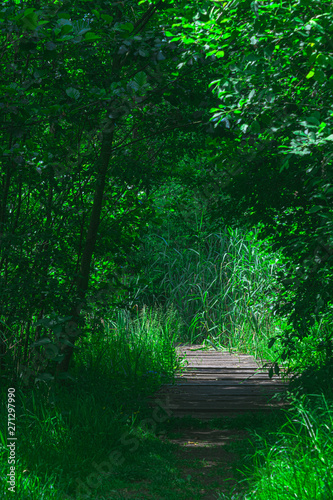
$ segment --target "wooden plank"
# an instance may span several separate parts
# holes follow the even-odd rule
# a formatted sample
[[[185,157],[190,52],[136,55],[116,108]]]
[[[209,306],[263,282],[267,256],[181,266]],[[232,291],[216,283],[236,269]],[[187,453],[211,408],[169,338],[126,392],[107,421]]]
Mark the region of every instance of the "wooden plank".
[[[248,408],[228,409],[223,411],[213,412],[204,412],[199,410],[197,411],[192,409],[184,412],[176,412],[174,415],[175,418],[179,418],[190,417],[202,420],[208,420],[226,417],[231,416],[235,416],[235,414],[246,413],[265,413],[269,415],[278,408],[262,407],[260,408]],[[282,407],[277,410],[283,409]]]
[[[161,392],[184,395],[182,396],[187,397],[201,397],[202,395],[218,397],[229,394],[233,395],[237,395],[241,394],[245,395],[258,394],[264,394],[268,393],[272,394],[281,392],[280,388],[272,386],[250,386],[252,387],[240,386],[237,387],[233,386],[225,386],[217,390],[216,387],[197,387],[193,386],[191,387],[181,388],[178,386],[174,389],[166,389]]]
[[[176,402],[171,402],[168,406],[168,410],[172,412],[180,411],[183,412],[187,412],[198,411],[202,412],[206,411],[213,412],[219,412],[241,410],[243,411],[255,409],[262,409],[268,407],[272,408],[277,407],[281,408],[286,406],[286,402],[277,402],[271,403],[264,400],[260,401],[252,401],[254,400],[244,401],[237,401],[239,402],[233,401],[217,402],[216,404],[208,402],[204,404],[199,402],[189,402],[186,404],[180,404]]]
[[[216,364],[208,362],[203,364],[191,364],[183,367],[177,372],[181,373],[198,370],[199,371],[204,371],[213,370],[217,372],[220,370],[235,370],[235,369],[247,371],[251,370],[251,371],[255,372],[255,371],[267,373],[267,376],[270,368],[264,367],[260,367],[252,365],[246,364],[242,365],[237,363],[229,364]],[[285,373],[282,370],[281,373]]]
[[[232,358],[236,358],[261,359],[265,359],[263,358],[255,358],[251,355],[238,353],[239,354],[233,354],[228,352],[222,351],[209,351],[181,349],[180,349],[176,351],[177,355],[182,355],[184,354],[192,356],[220,356]]]
[[[172,414],[169,416],[177,416],[180,414],[189,414],[195,417],[196,413],[208,414],[208,413],[217,415],[222,413],[222,415],[226,412],[240,412],[279,409],[288,407],[288,404],[284,402],[278,402],[270,403],[265,401],[261,402],[246,401],[236,402],[228,401],[230,402],[221,403],[214,405],[178,405],[170,403],[170,404],[167,408]]]
[[[235,362],[233,363],[214,363],[209,361],[202,363],[192,363],[183,367],[181,371],[185,371],[192,370],[197,368],[224,369],[222,368],[229,369],[234,369],[255,370],[253,371],[259,370],[264,371],[268,373],[270,367],[263,367],[255,365],[252,365],[248,363],[244,364]],[[283,373],[283,370],[280,371]]]
[[[197,400],[193,401],[190,399],[176,399],[172,398],[168,400],[168,404],[167,408],[171,410],[173,409],[196,408],[209,411],[212,410],[222,410],[231,406],[236,407],[246,406],[250,405],[254,407],[266,405],[284,404],[285,402],[282,401],[272,400],[271,397],[258,396],[256,397],[250,397],[246,398],[242,397],[233,397],[222,399],[217,400],[213,399]]]
[[[212,394],[214,393],[206,394],[180,393],[172,391],[172,392],[159,393],[159,398],[165,396],[166,399],[171,401],[185,401],[186,403],[190,402],[203,401],[221,401],[223,400],[240,401],[247,399],[251,399],[253,395],[256,401],[259,397],[265,398],[272,398],[276,394],[282,394],[274,392],[269,393],[262,393],[258,392],[245,394],[233,392],[225,392],[218,394]]]
[[[238,361],[244,363],[248,362],[249,363],[256,365],[261,365],[265,364],[265,361],[262,362],[258,360],[256,361],[253,357],[244,359],[235,357],[214,356],[214,355],[203,357],[199,356],[201,355],[195,355],[197,356],[193,356],[185,357],[178,360],[185,362],[187,361],[191,361],[193,362],[201,360],[202,361],[212,360],[228,362],[236,362]]]
[[[228,366],[230,367],[239,365],[242,367],[258,368],[265,369],[269,369],[270,365],[264,366],[264,364],[255,363],[250,360],[242,360],[238,361],[237,359],[231,360],[207,358],[208,359],[196,360],[198,359],[190,360],[192,359],[182,360],[184,361],[181,366],[185,369],[190,366],[213,366],[217,368],[219,367]]]
[[[202,411],[193,409],[184,411],[174,411],[173,416],[177,418],[182,418],[190,416],[197,419],[204,420],[209,420],[218,418],[229,417],[234,417],[242,413],[261,413],[265,414],[269,419],[269,415],[278,410],[285,409],[284,405],[280,407],[276,407],[262,406],[264,407],[253,408],[249,407],[239,408],[232,408],[226,409],[222,411]]]
[[[249,395],[253,392],[261,392],[265,393],[265,391],[278,393],[285,393],[287,389],[287,386],[273,385],[249,385],[251,386],[243,385],[232,385],[228,384],[218,388],[214,392],[214,388],[203,387],[201,392],[198,385],[198,394],[206,393],[207,394],[221,394],[229,393],[233,392],[238,394],[240,391],[244,391],[244,394],[248,393]],[[181,386],[177,386],[177,388],[167,388],[159,389],[158,393],[172,393]],[[187,393],[192,394],[196,391],[193,388],[193,391]]]
[[[247,365],[251,367],[269,368],[272,363],[258,363],[252,360],[245,360],[231,359],[207,357],[208,358],[195,358],[193,359],[189,358],[181,360],[184,367],[189,366],[197,365],[202,366],[208,365],[225,366],[233,366],[239,364],[242,366],[246,366]]]
[[[176,352],[177,356],[182,357],[189,357],[193,358],[195,357],[202,358],[213,357],[227,359],[251,360],[255,362],[270,362],[262,358],[255,358],[251,355],[239,354],[233,354],[221,352],[214,351],[210,352],[198,351],[183,350]]]
[[[205,374],[192,373],[192,374],[188,373],[179,378],[182,380],[196,380],[194,379],[203,380],[245,380],[268,380],[266,381],[273,380],[283,380],[280,378],[275,378],[269,379],[268,375],[264,374],[240,373],[227,373],[223,372],[218,374],[214,372],[205,373]]]
[[[210,386],[245,386],[264,386],[268,385],[286,387],[288,384],[279,379],[256,379],[255,383],[252,379],[241,381],[243,380],[231,379],[209,380],[204,380],[200,379],[187,381],[183,378],[177,379],[177,384],[166,384],[162,387],[196,386],[195,387],[205,386],[209,387]]]
[[[237,360],[241,362],[249,362],[257,364],[263,364],[267,362],[268,361],[262,360],[256,360],[255,358],[251,357],[244,357],[217,355],[212,354],[210,355],[205,355],[197,354],[189,355],[179,356],[180,359],[184,361],[186,360],[190,360],[201,359],[201,360],[208,359],[212,359],[228,361],[233,361]]]
[[[160,398],[166,397],[171,401],[184,401],[184,404],[190,401],[194,402],[197,401],[209,401],[213,402],[226,401],[234,401],[251,400],[253,397],[255,401],[259,398],[264,398],[269,399],[273,397],[278,394],[281,395],[281,394],[274,391],[266,392],[253,392],[245,393],[241,391],[238,392],[229,392],[218,394],[206,394],[196,395],[196,397],[192,394],[170,393],[160,393],[157,395],[159,399]],[[156,396],[150,396],[151,401],[156,400]]]
[[[210,372],[219,373],[229,372],[231,373],[235,372],[235,373],[239,372],[250,373],[259,373],[264,374],[269,378],[269,371],[266,369],[262,369],[257,367],[253,367],[247,366],[243,367],[238,365],[228,366],[225,365],[216,367],[214,366],[207,365],[205,366],[191,366],[183,370],[179,370],[176,375],[181,375],[195,372],[200,373],[206,373]],[[280,375],[286,375],[286,373],[281,370]]]
[[[215,368],[213,367],[201,367],[199,368],[197,367],[192,369],[190,368],[185,371],[180,371],[176,373],[176,377],[177,376],[183,377],[188,375],[191,376],[195,375],[198,376],[202,376],[213,373],[218,376],[222,374],[226,375],[227,374],[233,375],[234,374],[244,374],[244,378],[252,374],[255,375],[261,375],[269,378],[269,373],[265,370],[256,369],[252,368],[244,368],[244,369],[232,367]],[[284,375],[283,373],[277,377],[281,377],[280,378]],[[275,374],[273,374],[273,378],[278,376]]]
[[[204,406],[208,403],[216,404],[228,402],[232,402],[236,403],[241,402],[247,402],[252,401],[256,402],[260,400],[265,401],[271,400],[273,397],[276,402],[275,396],[282,393],[276,393],[275,391],[269,392],[253,392],[245,394],[241,391],[238,393],[225,393],[217,395],[213,394],[204,394],[194,397],[193,394],[182,394],[160,393],[154,396],[151,396],[146,399],[152,402],[165,398],[169,403],[176,403],[180,405],[185,405],[195,403],[200,403]]]
[[[283,388],[287,388],[288,384],[283,384],[271,382],[263,383],[259,381],[261,383],[256,383],[256,381],[249,383],[240,383],[234,380],[229,381],[225,380],[217,381],[204,381],[200,381],[200,384],[193,381],[184,384],[168,385],[161,386],[160,390],[164,389],[170,391],[178,390],[185,391],[197,392],[211,391],[217,393],[226,389],[230,390],[240,388],[238,389],[250,390],[253,388],[268,388],[270,387],[275,390],[283,390]],[[217,382],[217,384],[213,384],[213,382]]]
[[[227,359],[233,359],[231,358],[240,359],[248,359],[260,361],[265,359],[263,358],[255,358],[255,357],[251,355],[241,354],[232,354],[227,352],[217,351],[203,351],[183,350],[179,350],[175,353],[180,356],[184,355],[188,356],[197,357],[223,357]]]

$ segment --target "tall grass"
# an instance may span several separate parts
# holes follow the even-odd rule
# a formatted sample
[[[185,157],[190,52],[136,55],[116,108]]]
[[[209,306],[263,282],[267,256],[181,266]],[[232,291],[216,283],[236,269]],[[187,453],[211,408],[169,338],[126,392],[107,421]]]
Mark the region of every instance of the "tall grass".
[[[273,316],[272,310],[278,287],[275,275],[283,266],[282,257],[271,250],[268,244],[258,240],[256,231],[246,232],[230,228],[223,231],[202,237],[196,246],[184,248],[183,242],[168,242],[165,238],[153,234],[147,239],[145,256],[147,264],[144,270],[147,280],[157,284],[155,291],[155,302],[164,304],[166,308],[173,306],[178,313],[184,325],[183,340],[193,343],[200,343],[207,339],[216,345],[243,350],[258,355],[267,355],[265,345],[271,336],[282,331],[285,322]],[[149,302],[149,291],[142,290],[140,302]]]
[[[86,333],[80,340],[78,346],[80,350],[77,356],[80,368],[84,368],[90,374],[97,370],[99,374],[102,367],[107,370],[109,376],[124,376],[128,380],[134,381],[148,369],[161,373],[161,366],[165,375],[173,375],[176,359],[173,345],[178,337],[177,320],[173,321],[172,310],[164,313],[160,310],[153,310],[143,307],[141,311],[137,310],[134,314],[127,310],[117,310],[108,318],[100,319],[99,330],[95,331],[91,328],[94,319],[93,315],[87,319]]]
[[[62,499],[65,492],[75,496],[76,480],[83,479],[95,471],[92,464],[104,462],[112,449],[119,448],[119,437],[130,432],[141,411],[148,412],[145,397],[153,392],[165,381],[170,381],[178,365],[174,347],[175,331],[172,315],[166,320],[162,312],[152,312],[144,309],[131,319],[127,311],[119,311],[102,324],[91,316],[84,336],[78,345],[80,350],[77,354],[73,373],[75,380],[72,385],[54,386],[41,382],[33,387],[16,387],[17,460],[16,465],[17,492],[14,496],[7,489],[6,476],[8,470],[6,442],[7,436],[7,396],[2,387],[0,410],[0,498],[14,498],[19,500]]]
[[[294,400],[292,409],[287,414],[287,422],[276,435],[273,444],[268,444],[265,439],[256,439],[256,450],[254,456],[255,470],[251,472],[251,491],[245,495],[244,500],[288,500],[292,499],[307,500],[331,500],[333,496],[333,475],[332,471],[333,457],[333,405],[327,401],[323,395],[312,396],[312,403],[312,404],[304,397],[300,400]],[[317,400],[313,403],[314,397]]]

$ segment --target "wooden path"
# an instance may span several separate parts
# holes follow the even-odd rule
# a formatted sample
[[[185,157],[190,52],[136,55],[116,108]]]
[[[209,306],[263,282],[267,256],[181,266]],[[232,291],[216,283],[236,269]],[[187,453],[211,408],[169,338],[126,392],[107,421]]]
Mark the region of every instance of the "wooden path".
[[[260,368],[260,364],[253,356],[241,354],[231,354],[227,352],[200,350],[200,346],[190,346],[182,345],[177,348],[179,355],[186,357],[188,363],[185,372],[179,373],[175,385],[169,384],[164,385],[151,399],[151,407],[156,406],[156,400],[164,401],[165,406],[173,416],[180,417],[187,415],[202,419],[217,418],[224,415],[229,415],[242,412],[269,411],[287,406],[286,402],[271,398],[277,393],[281,393],[286,388],[287,384],[281,376],[274,375],[271,380],[268,375],[268,368]]]

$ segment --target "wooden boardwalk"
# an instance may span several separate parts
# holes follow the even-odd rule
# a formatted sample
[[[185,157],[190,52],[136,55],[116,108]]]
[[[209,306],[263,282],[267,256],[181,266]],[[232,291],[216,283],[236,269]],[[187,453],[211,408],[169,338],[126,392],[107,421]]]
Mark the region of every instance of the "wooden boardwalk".
[[[186,356],[187,364],[185,372],[179,373],[175,385],[169,384],[164,385],[151,399],[151,406],[155,407],[155,400],[164,401],[165,406],[174,417],[181,417],[187,415],[202,419],[217,418],[224,415],[229,415],[242,412],[269,411],[279,408],[285,407],[287,403],[272,397],[286,389],[287,383],[281,376],[274,375],[271,380],[268,375],[268,368],[261,368],[259,363],[253,356],[241,354],[230,354],[229,352],[200,350],[200,346],[191,346],[181,345],[177,349],[180,356]]]

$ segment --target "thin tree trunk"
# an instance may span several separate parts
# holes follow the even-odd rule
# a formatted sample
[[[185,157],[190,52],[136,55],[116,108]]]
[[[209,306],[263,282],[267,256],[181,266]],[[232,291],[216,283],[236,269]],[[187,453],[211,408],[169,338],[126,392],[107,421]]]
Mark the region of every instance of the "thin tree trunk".
[[[76,281],[79,302],[74,305],[71,313],[72,317],[71,323],[76,325],[76,331],[78,330],[77,325],[79,324],[80,314],[86,292],[88,288],[91,262],[95,248],[101,216],[103,197],[105,189],[106,180],[106,176],[112,151],[112,145],[114,129],[114,124],[110,123],[108,129],[103,132],[102,142],[100,155],[97,164],[97,177],[96,181],[93,205],[89,224],[82,255],[80,266],[80,274]],[[74,348],[70,346],[66,346],[63,352],[65,354],[64,358],[59,364],[57,368],[57,374],[68,371]],[[72,344],[75,344],[77,336],[72,334],[69,339]]]

